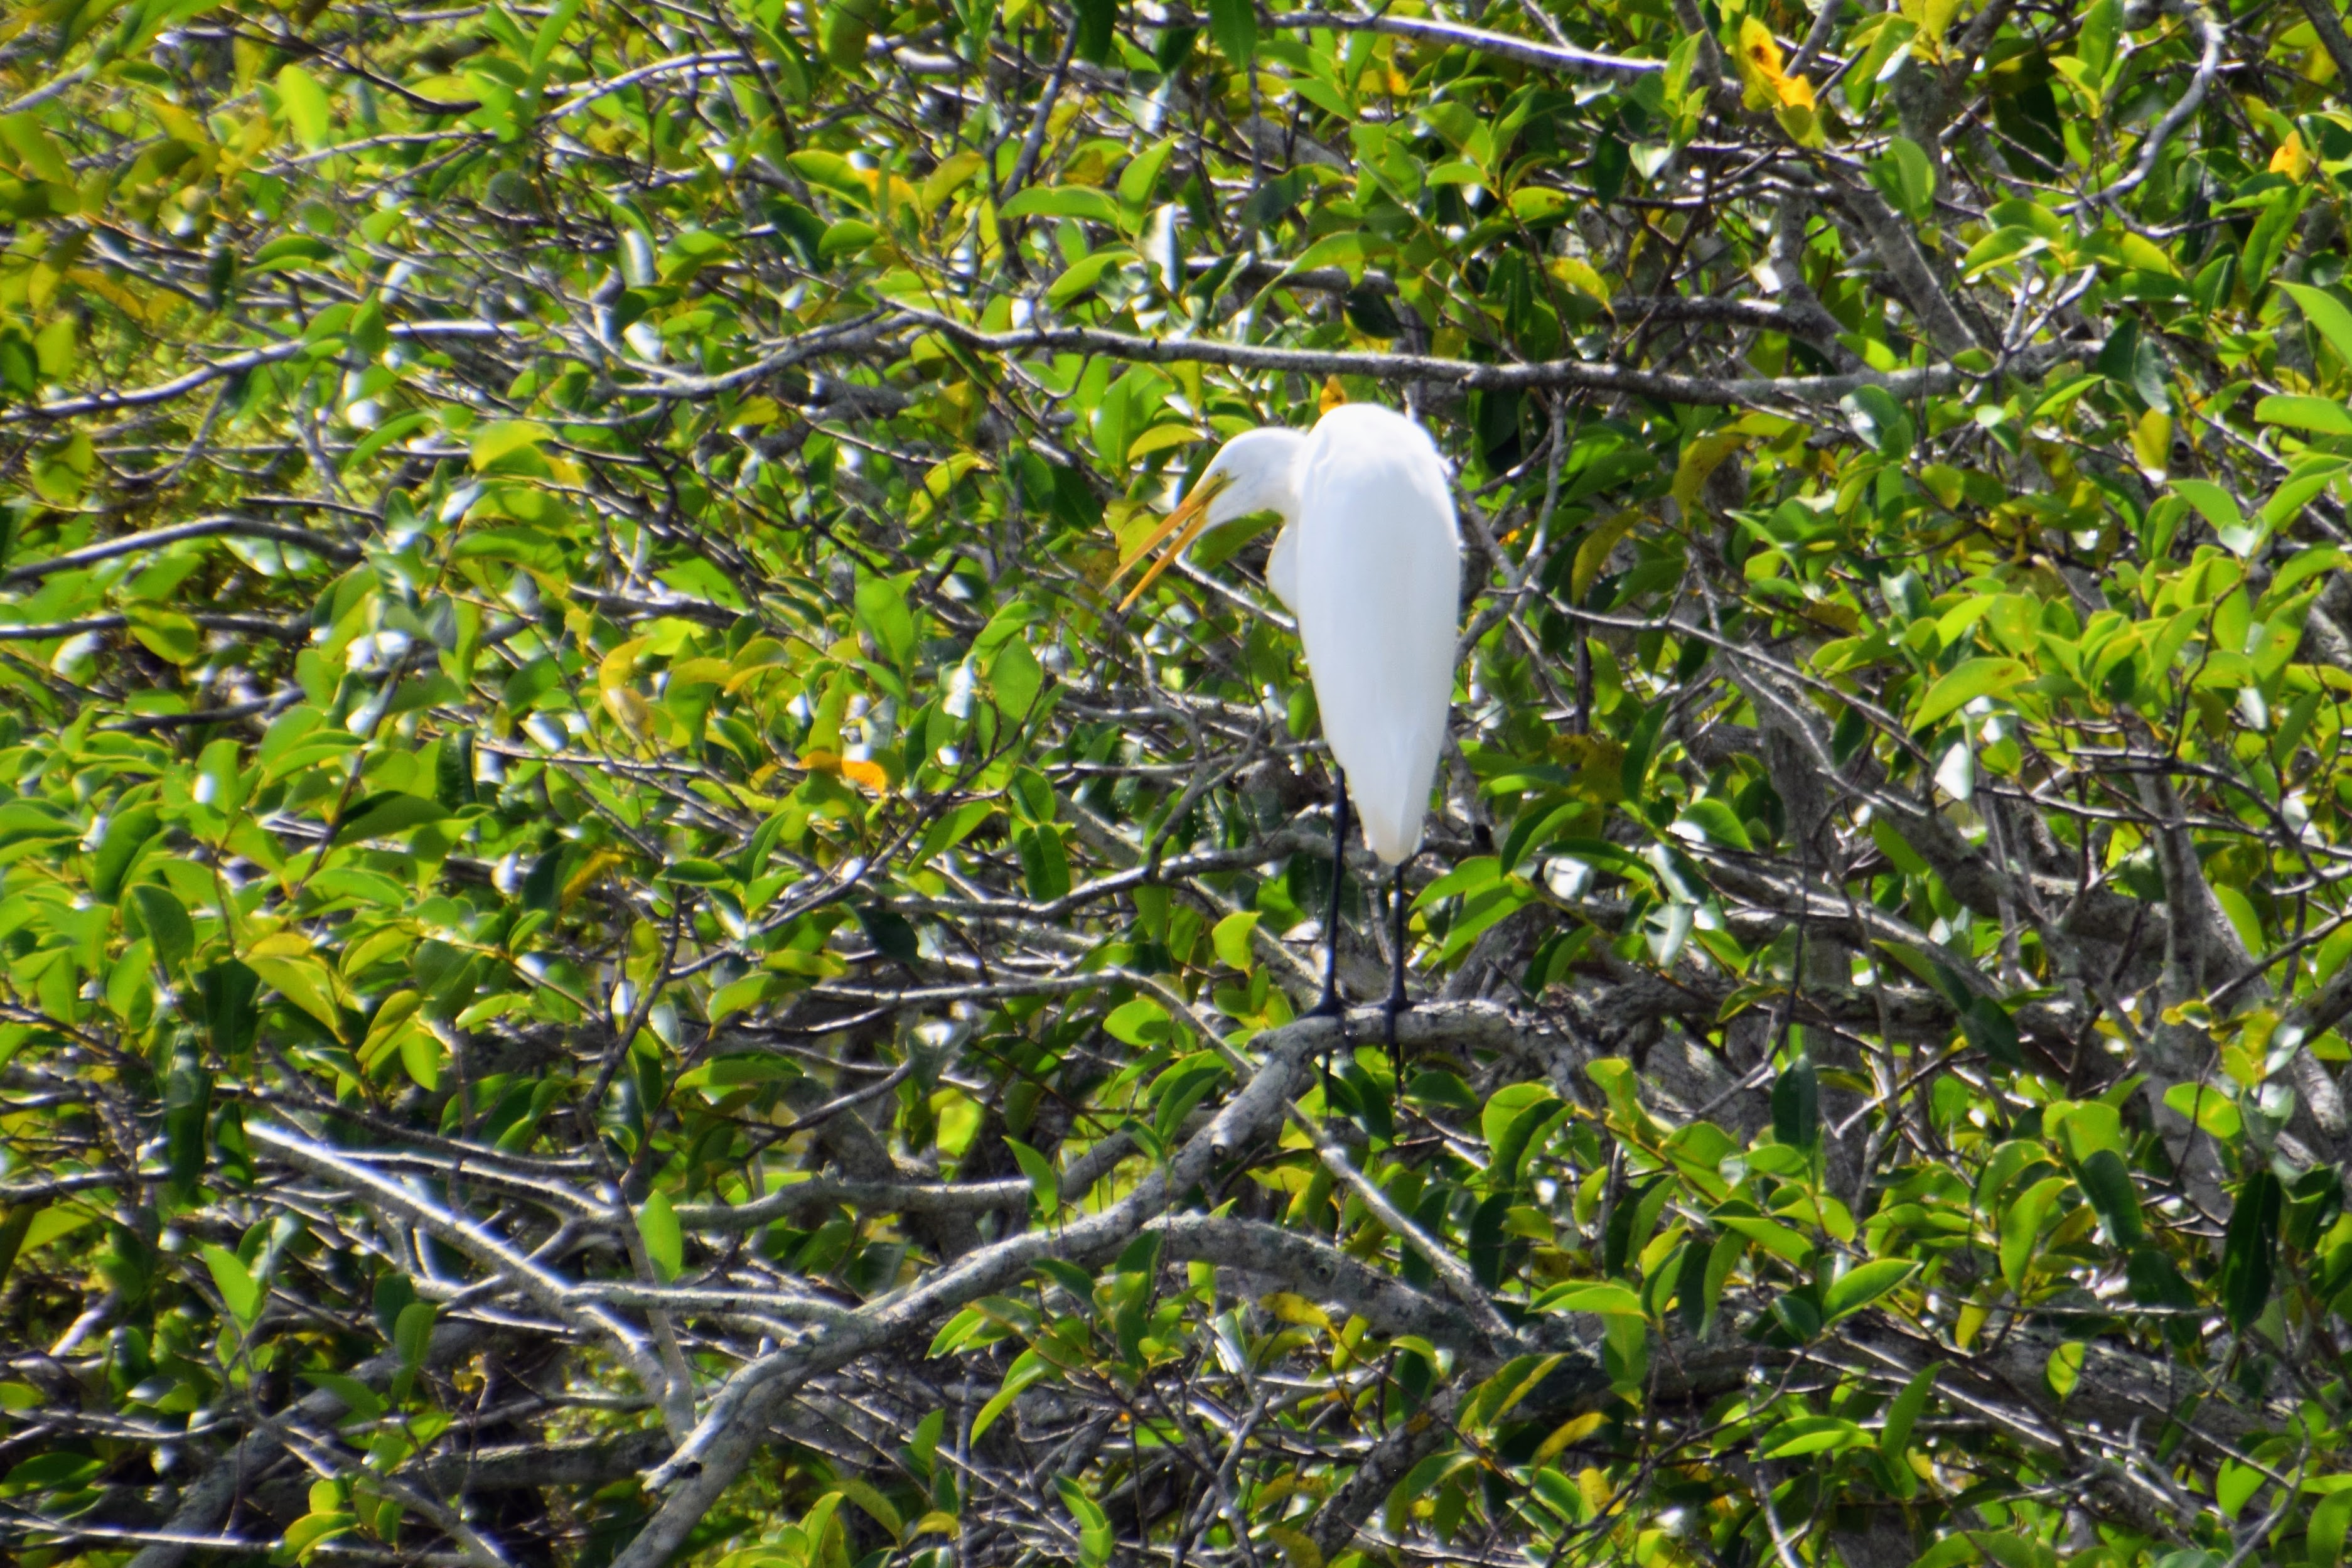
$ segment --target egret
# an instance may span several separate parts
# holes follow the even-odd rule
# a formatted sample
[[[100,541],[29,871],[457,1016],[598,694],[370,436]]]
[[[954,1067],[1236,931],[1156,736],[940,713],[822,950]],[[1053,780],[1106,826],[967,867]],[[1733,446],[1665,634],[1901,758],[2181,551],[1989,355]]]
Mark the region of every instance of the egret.
[[[1404,1009],[1404,868],[1420,847],[1435,771],[1446,733],[1454,676],[1462,547],[1446,465],[1428,433],[1411,417],[1376,405],[1341,402],[1328,406],[1309,432],[1267,426],[1236,435],[1219,450],[1184,500],[1119,565],[1122,574],[1166,540],[1168,547],[1121,603],[1126,609],[1202,531],[1213,525],[1267,510],[1283,520],[1265,570],[1267,584],[1296,617],[1325,734],[1338,768],[1326,973],[1317,1014],[1338,1013],[1337,943],[1350,797],[1368,845],[1394,871],[1392,968],[1386,1035],[1394,1063],[1396,1016]]]

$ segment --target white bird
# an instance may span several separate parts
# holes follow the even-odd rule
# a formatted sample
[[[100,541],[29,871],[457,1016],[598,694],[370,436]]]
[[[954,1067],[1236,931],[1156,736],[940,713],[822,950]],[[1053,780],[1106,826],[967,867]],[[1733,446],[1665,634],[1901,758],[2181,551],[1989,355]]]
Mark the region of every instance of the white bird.
[[[1408,416],[1375,405],[1343,402],[1329,408],[1309,432],[1264,427],[1234,437],[1215,456],[1186,498],[1120,565],[1122,574],[1166,539],[1169,547],[1121,604],[1125,609],[1204,529],[1265,510],[1285,521],[1266,566],[1267,583],[1296,616],[1324,730],[1341,775],[1335,812],[1335,868],[1328,932],[1334,949],[1318,1012],[1337,1010],[1336,955],[1340,858],[1351,796],[1369,846],[1395,873],[1397,932],[1389,1015],[1391,1047],[1395,1013],[1402,1007],[1403,866],[1418,849],[1448,721],[1454,678],[1462,546],[1446,465],[1427,431]]]

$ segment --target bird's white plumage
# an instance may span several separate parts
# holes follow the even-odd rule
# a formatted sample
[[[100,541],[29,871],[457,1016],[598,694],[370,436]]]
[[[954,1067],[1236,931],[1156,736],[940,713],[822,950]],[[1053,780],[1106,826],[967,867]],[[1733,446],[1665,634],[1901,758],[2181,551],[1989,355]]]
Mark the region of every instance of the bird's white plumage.
[[[1344,773],[1368,844],[1385,863],[1398,864],[1417,850],[1445,733],[1453,685],[1460,570],[1460,540],[1445,464],[1427,433],[1407,416],[1371,404],[1342,404],[1329,410],[1307,435],[1272,429],[1248,432],[1229,442],[1203,474],[1202,486],[1218,485],[1205,511],[1208,525],[1267,510],[1286,518],[1267,565],[1267,583],[1297,616],[1327,741]]]
[[[1345,404],[1333,408],[1313,427],[1300,459],[1293,602],[1327,739],[1346,776],[1368,846],[1386,863],[1397,864],[1417,850],[1446,728],[1453,686],[1460,569],[1458,529],[1444,463],[1426,432],[1407,417],[1374,405]]]

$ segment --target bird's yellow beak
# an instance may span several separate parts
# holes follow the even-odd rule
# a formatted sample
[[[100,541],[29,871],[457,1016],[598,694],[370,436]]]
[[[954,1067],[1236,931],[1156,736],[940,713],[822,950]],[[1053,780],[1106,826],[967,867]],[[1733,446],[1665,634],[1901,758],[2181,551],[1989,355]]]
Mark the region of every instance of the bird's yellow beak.
[[[1220,472],[1205,475],[1186,498],[1120,563],[1112,581],[1122,576],[1165,540],[1173,540],[1120,603],[1119,609],[1124,612],[1207,526],[1209,503],[1231,483],[1229,478]]]

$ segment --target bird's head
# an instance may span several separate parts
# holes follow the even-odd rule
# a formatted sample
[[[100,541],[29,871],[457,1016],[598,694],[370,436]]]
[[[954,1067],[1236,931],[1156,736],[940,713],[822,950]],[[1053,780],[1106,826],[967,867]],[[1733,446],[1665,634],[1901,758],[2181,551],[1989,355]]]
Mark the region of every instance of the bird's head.
[[[1222,447],[1181,501],[1121,563],[1115,576],[1123,575],[1167,540],[1167,547],[1121,602],[1120,609],[1128,608],[1205,529],[1262,511],[1273,511],[1288,520],[1297,511],[1296,467],[1307,437],[1295,431],[1270,426],[1237,435]]]

